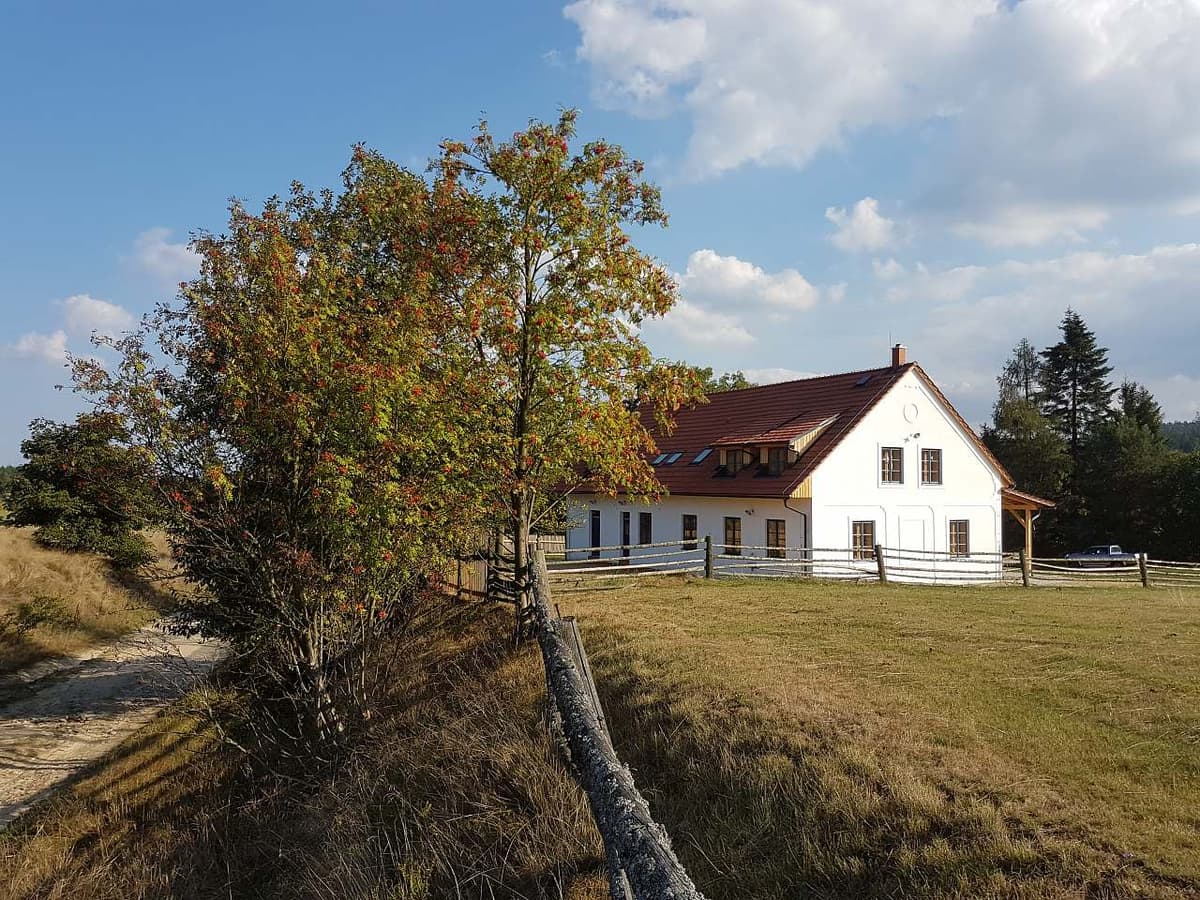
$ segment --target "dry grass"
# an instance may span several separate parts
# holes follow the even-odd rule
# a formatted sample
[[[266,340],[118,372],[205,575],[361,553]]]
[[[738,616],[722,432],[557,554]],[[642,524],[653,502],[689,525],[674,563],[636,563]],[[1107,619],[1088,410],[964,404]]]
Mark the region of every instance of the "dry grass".
[[[0,674],[17,670],[47,657],[72,655],[91,645],[108,640],[142,626],[158,617],[168,602],[167,593],[131,575],[117,573],[99,556],[83,553],[67,553],[43,548],[32,539],[32,529],[0,527],[0,623],[9,622],[8,628],[0,624]],[[14,617],[20,616],[22,604],[33,604],[33,609],[49,613],[51,619],[20,633],[14,626]],[[150,535],[162,563],[167,560],[167,548],[162,535]]]
[[[506,646],[509,615],[471,605],[434,640],[413,641],[393,648],[400,662],[392,696],[359,747],[332,772],[312,772],[301,786],[274,782],[271,791],[244,776],[241,759],[200,728],[198,717],[177,709],[136,736],[45,809],[25,820],[18,832],[0,836],[0,897],[6,900],[189,897],[332,898],[562,898],[598,900],[606,895],[602,852],[584,798],[554,759],[539,713],[544,687],[540,658],[533,646],[513,655]]]
[[[555,594],[564,612],[579,615],[616,744],[664,821],[692,874],[710,897],[1200,897],[1200,597],[1164,590],[957,589],[666,579],[604,591]]]

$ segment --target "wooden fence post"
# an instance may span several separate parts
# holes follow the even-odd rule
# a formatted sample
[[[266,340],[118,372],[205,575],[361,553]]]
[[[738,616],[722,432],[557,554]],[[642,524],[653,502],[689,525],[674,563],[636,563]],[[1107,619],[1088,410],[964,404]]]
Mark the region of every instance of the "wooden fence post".
[[[639,791],[628,768],[622,764],[598,718],[581,673],[552,614],[544,552],[535,553],[531,582],[532,618],[544,661],[551,701],[558,714],[576,777],[587,796],[593,817],[603,840],[610,879],[610,897],[619,900],[666,898],[678,900],[704,900],[674,852],[667,832],[652,818],[648,804]]]
[[[1149,575],[1147,565],[1147,554],[1144,552],[1138,554],[1138,564],[1142,585],[1145,589],[1150,587]]]
[[[712,541],[711,535],[706,535],[705,538],[704,577],[709,578],[713,578],[713,564]]]
[[[1019,557],[1023,587],[1029,587],[1031,579],[1031,564],[1029,558],[1026,554],[1024,547],[1019,549]]]
[[[877,544],[873,547],[877,564],[879,580],[881,584],[888,584],[887,568],[881,545]]]

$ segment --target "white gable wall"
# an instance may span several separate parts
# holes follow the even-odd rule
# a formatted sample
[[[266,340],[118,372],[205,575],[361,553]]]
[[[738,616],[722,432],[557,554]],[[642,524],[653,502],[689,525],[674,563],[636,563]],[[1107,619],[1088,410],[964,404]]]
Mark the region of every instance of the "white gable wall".
[[[916,374],[910,369],[840,443],[812,474],[812,545],[817,548],[849,548],[854,520],[875,520],[877,542],[887,547],[948,551],[950,519],[967,519],[970,523],[970,551],[1000,552],[1001,480],[973,442]],[[903,485],[881,483],[881,449],[886,446],[903,448]],[[921,448],[936,448],[942,450],[942,485],[921,485]]]

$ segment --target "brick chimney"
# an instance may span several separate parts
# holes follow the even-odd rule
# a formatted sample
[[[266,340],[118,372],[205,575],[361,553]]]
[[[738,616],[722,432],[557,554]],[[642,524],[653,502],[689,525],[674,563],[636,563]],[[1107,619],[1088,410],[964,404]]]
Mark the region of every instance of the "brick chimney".
[[[897,342],[892,348],[891,353],[891,363],[892,367],[898,367],[906,364],[906,346]]]

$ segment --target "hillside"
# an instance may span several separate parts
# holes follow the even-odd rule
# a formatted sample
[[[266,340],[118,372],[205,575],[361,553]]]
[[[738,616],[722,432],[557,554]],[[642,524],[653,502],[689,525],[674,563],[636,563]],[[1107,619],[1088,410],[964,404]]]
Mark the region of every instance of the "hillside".
[[[1186,452],[1190,452],[1200,448],[1200,419],[1189,421],[1165,422],[1161,430],[1172,448]]]
[[[166,592],[129,574],[118,575],[102,557],[85,553],[65,553],[44,548],[33,541],[32,530],[0,527],[0,676],[49,657],[74,654],[91,645],[122,635],[157,618],[169,601]],[[161,536],[153,538],[162,563],[166,560],[166,545]]]

